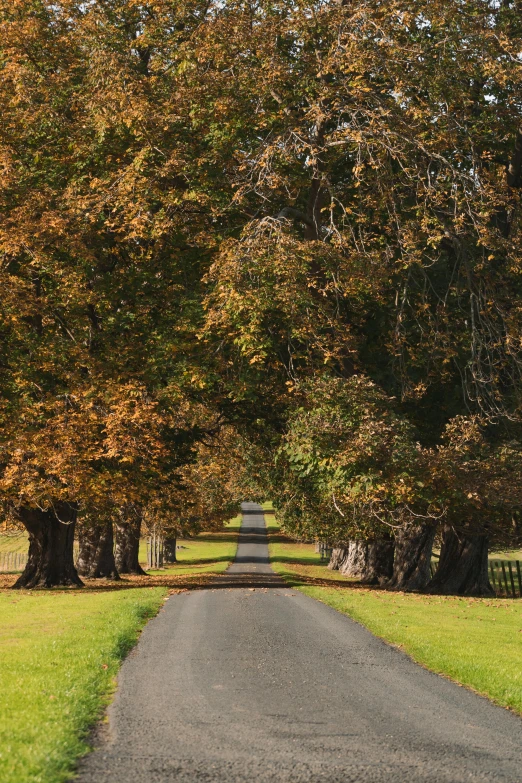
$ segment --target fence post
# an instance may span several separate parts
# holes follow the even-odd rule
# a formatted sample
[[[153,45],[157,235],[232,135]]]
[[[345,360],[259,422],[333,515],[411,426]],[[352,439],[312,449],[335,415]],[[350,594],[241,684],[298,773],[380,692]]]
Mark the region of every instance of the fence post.
[[[507,576],[504,561],[500,561],[500,563],[504,580],[505,586],[505,592],[507,598],[509,591]]]
[[[519,595],[522,599],[522,577],[520,565],[520,561],[516,560],[516,566],[518,577],[519,591]]]
[[[513,598],[516,598],[516,595],[515,586],[513,574],[511,561],[508,561],[508,567],[511,585]]]
[[[495,593],[497,592],[497,587],[495,575],[495,571],[493,566],[493,562],[490,562],[490,567],[491,579],[492,583]]]

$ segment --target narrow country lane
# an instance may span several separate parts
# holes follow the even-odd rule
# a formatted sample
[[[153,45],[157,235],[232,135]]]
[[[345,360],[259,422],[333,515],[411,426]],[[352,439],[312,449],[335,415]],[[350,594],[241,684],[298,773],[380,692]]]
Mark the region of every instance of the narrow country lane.
[[[345,616],[284,585],[270,569],[262,507],[245,503],[240,543],[235,564],[208,589],[174,595],[145,630],[137,647],[122,666],[118,690],[99,747],[81,762],[79,783],[183,782],[225,783],[235,781],[296,783],[318,781],[346,783],[498,781],[517,783],[522,779],[522,721],[513,714],[424,669]]]

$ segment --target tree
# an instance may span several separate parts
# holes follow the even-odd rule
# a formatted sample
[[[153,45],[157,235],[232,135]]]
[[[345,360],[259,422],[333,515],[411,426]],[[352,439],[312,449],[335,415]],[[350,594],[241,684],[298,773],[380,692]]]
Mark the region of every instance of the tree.
[[[4,111],[0,142],[2,167],[0,247],[3,296],[0,338],[6,360],[0,369],[2,398],[1,489],[23,520],[39,518],[34,512],[50,513],[61,503],[105,517],[116,508],[144,504],[168,482],[172,469],[192,459],[192,446],[201,436],[201,427],[181,424],[191,405],[202,405],[208,361],[195,336],[201,313],[201,276],[208,267],[208,241],[204,234],[212,216],[206,201],[207,182],[193,186],[190,179],[199,168],[199,144],[185,121],[183,103],[175,96],[186,80],[174,65],[181,65],[206,6],[200,2],[181,10],[166,2],[138,7],[133,2],[93,4],[33,2],[0,5],[2,73],[0,87]],[[45,550],[51,540],[44,536],[40,546],[42,563],[57,556]],[[72,536],[68,536],[64,563],[72,558]]]
[[[120,577],[116,566],[114,552],[114,541],[113,522],[110,518],[101,523],[95,524],[86,519],[79,530],[79,551],[77,565],[78,573],[82,576],[92,578],[105,578],[118,581]]]
[[[235,205],[245,209],[245,226],[241,234],[223,245],[210,273],[209,324],[234,351],[244,380],[246,360],[269,377],[275,406],[287,408],[275,426],[293,416],[303,383],[328,369],[331,377],[351,378],[355,373],[373,380],[394,403],[398,417],[414,425],[424,460],[443,460],[443,434],[463,416],[480,416],[496,446],[479,470],[483,481],[494,482],[503,450],[520,437],[520,243],[518,195],[520,103],[520,22],[513,4],[472,3],[388,4],[343,4],[257,6],[253,24],[251,7],[238,3],[225,12],[208,49],[236,55],[231,36],[240,32],[242,58],[236,58],[233,87],[215,74],[213,88],[221,101],[226,94],[242,154],[231,171],[236,187]],[[428,583],[432,540],[447,514],[461,537],[470,524],[449,488],[430,484],[436,516],[414,525],[416,517],[397,519],[394,586],[421,589]],[[290,529],[313,528],[316,536],[330,523],[320,490],[309,473],[297,485],[307,501],[290,496],[283,502]],[[507,529],[518,499],[509,498],[496,515],[497,533]],[[244,139],[246,106],[257,131]],[[489,590],[482,578],[471,578],[479,590]]]

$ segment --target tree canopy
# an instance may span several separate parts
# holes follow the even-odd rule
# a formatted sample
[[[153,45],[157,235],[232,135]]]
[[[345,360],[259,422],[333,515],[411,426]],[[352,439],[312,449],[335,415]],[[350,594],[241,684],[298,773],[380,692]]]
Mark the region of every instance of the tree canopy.
[[[245,492],[273,497],[287,528],[336,542],[398,535],[419,525],[512,546],[518,541],[522,358],[520,188],[522,184],[521,76],[522,26],[517,3],[480,0],[281,2],[234,0],[222,2],[15,0],[0,3],[0,91],[3,113],[0,129],[0,346],[0,491],[15,515],[31,509],[52,513],[61,503],[90,519],[106,519],[130,504],[170,520],[223,520]]]

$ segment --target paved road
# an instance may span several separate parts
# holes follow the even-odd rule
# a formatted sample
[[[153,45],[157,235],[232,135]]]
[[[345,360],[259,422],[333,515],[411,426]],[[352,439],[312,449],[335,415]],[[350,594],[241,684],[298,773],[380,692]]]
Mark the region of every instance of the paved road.
[[[85,759],[80,770],[80,783],[172,783],[239,783],[307,783],[311,781],[334,783],[444,783],[522,780],[522,721],[510,713],[420,667],[352,621],[320,603],[284,586],[270,570],[261,507],[244,503],[244,519],[236,563],[208,589],[175,595],[145,630],[138,645],[122,667],[117,695],[111,709],[109,726],[99,748]]]

